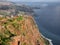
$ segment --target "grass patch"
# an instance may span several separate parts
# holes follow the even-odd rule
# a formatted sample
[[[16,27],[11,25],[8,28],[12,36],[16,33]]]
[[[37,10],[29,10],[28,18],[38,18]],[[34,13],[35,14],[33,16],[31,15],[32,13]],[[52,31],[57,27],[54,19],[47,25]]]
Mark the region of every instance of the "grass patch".
[[[18,21],[23,20],[23,17],[21,16],[20,15],[17,19]]]

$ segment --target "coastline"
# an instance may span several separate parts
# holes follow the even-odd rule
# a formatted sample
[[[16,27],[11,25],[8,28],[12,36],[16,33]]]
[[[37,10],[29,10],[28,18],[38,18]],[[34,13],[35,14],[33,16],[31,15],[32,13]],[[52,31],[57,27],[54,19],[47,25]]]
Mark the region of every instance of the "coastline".
[[[50,44],[48,45],[53,45],[52,40],[48,38],[47,38],[41,34],[42,37],[49,41]]]
[[[49,40],[47,41],[51,44],[48,45],[53,45],[52,40],[42,35],[43,34],[39,32],[44,39]],[[34,22],[35,23],[38,30],[39,31],[38,25],[37,24],[35,20],[33,19],[35,18],[32,18]],[[32,17],[33,17],[33,16],[32,15]]]

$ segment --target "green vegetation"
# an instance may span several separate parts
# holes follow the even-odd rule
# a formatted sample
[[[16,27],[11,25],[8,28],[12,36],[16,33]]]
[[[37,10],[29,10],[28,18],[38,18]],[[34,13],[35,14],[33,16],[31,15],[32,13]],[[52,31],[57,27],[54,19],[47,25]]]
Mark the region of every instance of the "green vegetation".
[[[3,26],[7,26],[8,24],[8,22],[4,22],[3,25]]]
[[[23,17],[21,16],[20,15],[17,19],[18,21],[23,20]]]
[[[9,22],[13,22],[13,19],[8,19]]]
[[[8,41],[9,43],[11,39],[8,37],[7,39],[6,35],[0,34],[0,44],[3,45],[8,45]],[[7,43],[6,44],[6,42],[7,42]]]
[[[15,23],[11,24],[16,28],[20,27],[19,26],[19,24]]]
[[[7,30],[4,30],[3,34],[1,31],[0,36],[0,44],[3,45],[9,45],[9,43],[12,39],[10,38],[17,35],[11,33],[10,31],[6,29]]]
[[[49,41],[47,40],[45,40],[45,44],[48,45],[49,45]]]
[[[0,45],[9,45],[8,41],[9,43],[11,39],[7,38],[3,38],[1,41]]]
[[[49,45],[49,41],[44,38],[43,37],[45,44],[45,45]]]
[[[3,45],[9,45],[9,44],[8,41],[9,43],[12,39],[10,38],[16,35],[14,33],[13,35],[10,31],[6,30],[4,34],[0,34],[0,44]]]
[[[5,33],[6,37],[10,37],[11,34],[10,33],[8,30],[5,30]]]
[[[23,33],[23,36],[25,36],[25,33]]]

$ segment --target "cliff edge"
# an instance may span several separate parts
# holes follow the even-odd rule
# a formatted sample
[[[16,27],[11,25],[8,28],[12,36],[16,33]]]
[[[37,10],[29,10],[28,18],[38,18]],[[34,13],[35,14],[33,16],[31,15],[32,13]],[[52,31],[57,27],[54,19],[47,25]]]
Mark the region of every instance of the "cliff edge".
[[[19,16],[13,16],[9,17],[9,16],[4,17],[0,17],[0,45],[49,45],[49,41],[45,39],[41,36],[41,32],[40,34],[38,27],[37,29],[37,25],[36,25],[32,16],[25,15],[21,15]]]

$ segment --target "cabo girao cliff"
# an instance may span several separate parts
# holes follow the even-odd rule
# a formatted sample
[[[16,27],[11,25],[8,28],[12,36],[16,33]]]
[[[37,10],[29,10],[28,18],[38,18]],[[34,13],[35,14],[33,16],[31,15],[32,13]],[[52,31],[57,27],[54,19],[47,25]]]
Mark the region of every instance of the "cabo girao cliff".
[[[24,15],[20,15],[18,16],[7,16],[3,17],[5,16],[0,16],[0,45],[50,45],[48,40],[47,40],[41,36],[41,33],[40,33],[38,28],[32,16]]]

